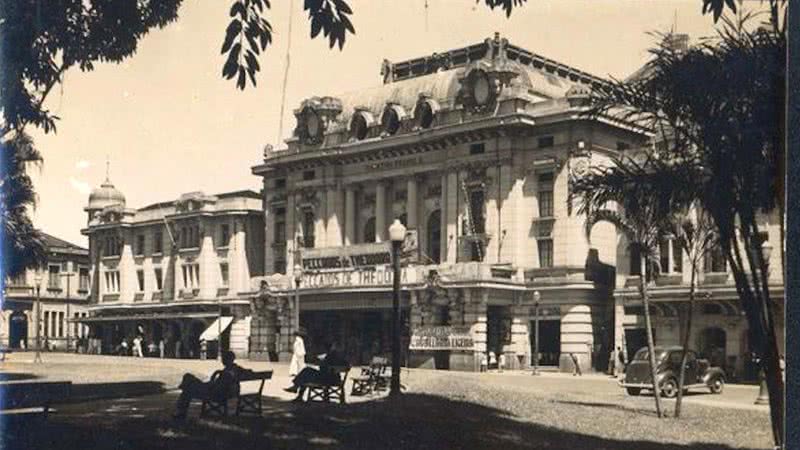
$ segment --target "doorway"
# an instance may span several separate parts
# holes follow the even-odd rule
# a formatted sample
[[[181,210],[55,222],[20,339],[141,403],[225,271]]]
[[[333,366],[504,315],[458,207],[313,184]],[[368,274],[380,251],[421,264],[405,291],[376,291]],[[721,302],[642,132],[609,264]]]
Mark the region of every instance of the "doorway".
[[[554,320],[539,320],[539,349],[539,366],[559,366],[560,350],[561,321],[558,318]],[[537,337],[535,332],[536,326],[535,321],[530,321],[530,329],[531,359],[535,358],[536,343]]]
[[[9,322],[10,322],[9,329],[9,345],[11,348],[18,349],[23,347],[27,349],[28,321],[27,315],[22,311],[15,311],[10,315]]]

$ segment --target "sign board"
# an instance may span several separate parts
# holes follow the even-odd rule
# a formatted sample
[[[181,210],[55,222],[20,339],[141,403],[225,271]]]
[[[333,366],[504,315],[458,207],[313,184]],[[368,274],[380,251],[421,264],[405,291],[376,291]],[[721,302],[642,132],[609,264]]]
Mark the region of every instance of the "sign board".
[[[409,345],[409,350],[465,350],[469,351],[473,350],[473,340],[468,326],[433,326],[429,327],[424,327],[414,330]]]
[[[360,244],[347,246],[316,249],[300,249],[303,271],[340,271],[344,269],[351,269],[391,264],[391,258],[389,242]]]
[[[355,287],[392,287],[394,276],[391,267],[385,265],[372,268],[359,268],[344,270],[330,270],[310,272],[305,272],[301,280],[300,289],[308,289],[344,288]],[[401,285],[417,283],[417,271],[412,268],[403,268],[401,271]]]

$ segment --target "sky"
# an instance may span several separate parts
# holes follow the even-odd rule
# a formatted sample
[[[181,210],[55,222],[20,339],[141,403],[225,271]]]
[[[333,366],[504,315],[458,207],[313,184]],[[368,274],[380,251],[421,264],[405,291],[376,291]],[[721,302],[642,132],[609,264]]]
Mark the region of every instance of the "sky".
[[[357,35],[348,35],[343,51],[328,48],[327,39],[309,37],[309,23],[300,0],[274,0],[268,16],[274,30],[273,45],[261,56],[257,87],[239,91],[233,82],[220,77],[224,56],[219,53],[228,21],[229,0],[186,1],[179,11],[179,19],[163,29],[152,31],[141,40],[135,55],[119,64],[97,64],[94,72],[68,71],[63,84],[51,92],[45,106],[61,118],[56,134],[31,133],[44,158],[43,168],[31,170],[40,201],[33,215],[35,225],[50,234],[86,247],[88,241],[79,231],[87,225],[84,209],[91,189],[100,185],[106,177],[107,160],[111,182],[125,194],[128,208],[140,208],[155,202],[175,200],[183,193],[198,191],[213,194],[242,189],[260,190],[260,179],[252,175],[249,169],[260,162],[265,144],[281,147],[278,134],[283,73],[286,59],[290,4],[292,12],[291,61],[286,91],[283,138],[289,137],[296,123],[292,112],[306,98],[317,95],[335,95],[381,84],[380,69],[382,60],[400,61],[478,43],[498,32],[518,46],[601,77],[626,77],[645,62],[655,38],[648,33],[675,28],[693,40],[714,34],[713,18],[701,15],[702,0],[530,0],[507,19],[501,9],[491,11],[481,3],[465,0],[427,0],[404,0],[350,0]]]

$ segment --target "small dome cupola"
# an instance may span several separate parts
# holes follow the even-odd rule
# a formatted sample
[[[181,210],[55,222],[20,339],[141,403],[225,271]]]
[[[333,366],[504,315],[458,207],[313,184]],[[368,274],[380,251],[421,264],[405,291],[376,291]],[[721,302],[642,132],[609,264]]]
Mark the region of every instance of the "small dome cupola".
[[[115,205],[126,206],[126,200],[124,194],[114,186],[109,177],[108,170],[108,161],[107,163],[107,169],[106,178],[99,188],[93,189],[89,196],[88,206],[84,210],[88,212],[99,211],[108,206]]]
[[[591,99],[592,91],[590,87],[584,84],[579,83],[574,85],[567,90],[565,96],[571,107],[572,106],[588,106]]]

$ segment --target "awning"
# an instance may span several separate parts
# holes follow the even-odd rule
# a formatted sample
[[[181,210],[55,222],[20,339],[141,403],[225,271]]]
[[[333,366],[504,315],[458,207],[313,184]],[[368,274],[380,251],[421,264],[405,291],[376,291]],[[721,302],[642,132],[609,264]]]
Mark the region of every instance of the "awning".
[[[164,313],[142,314],[114,315],[101,316],[83,317],[76,319],[71,317],[68,322],[94,323],[99,322],[108,322],[152,320],[185,319],[218,317],[218,313],[212,312],[197,312],[195,313]]]
[[[225,316],[218,318],[200,335],[199,340],[202,341],[214,341],[218,339],[219,334],[225,331],[229,327],[233,320],[233,317]]]

